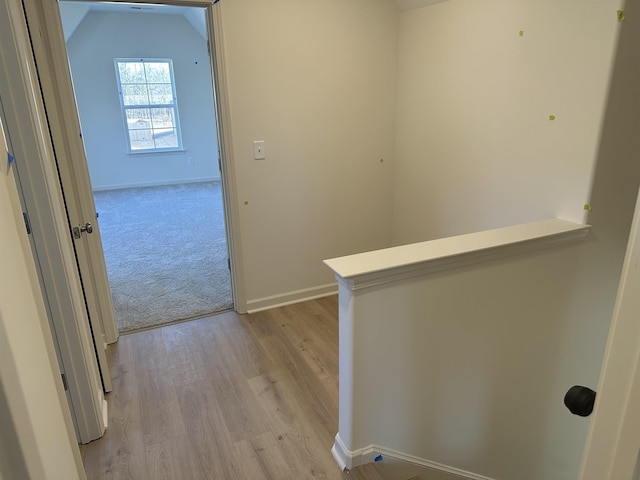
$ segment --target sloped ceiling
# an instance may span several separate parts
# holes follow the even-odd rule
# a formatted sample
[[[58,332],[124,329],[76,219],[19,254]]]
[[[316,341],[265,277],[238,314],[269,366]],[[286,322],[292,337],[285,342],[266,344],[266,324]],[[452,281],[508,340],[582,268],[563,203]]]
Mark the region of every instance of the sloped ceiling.
[[[137,4],[91,1],[87,2],[73,1],[59,1],[62,22],[65,35],[65,41],[68,41],[89,11],[100,11],[136,13],[147,13],[177,15],[183,15],[192,25],[197,32],[205,39],[207,39],[206,25],[204,9],[165,5]]]

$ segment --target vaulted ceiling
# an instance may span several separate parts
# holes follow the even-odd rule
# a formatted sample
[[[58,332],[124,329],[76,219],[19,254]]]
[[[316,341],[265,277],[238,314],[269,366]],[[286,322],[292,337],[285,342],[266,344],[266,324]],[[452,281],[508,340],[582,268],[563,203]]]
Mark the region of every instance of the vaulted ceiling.
[[[206,23],[203,9],[165,5],[142,4],[109,2],[89,1],[85,2],[81,1],[59,1],[62,22],[66,40],[67,42],[87,14],[91,11],[100,11],[130,13],[146,13],[176,15],[183,15],[192,25],[196,31],[206,39],[207,38]]]

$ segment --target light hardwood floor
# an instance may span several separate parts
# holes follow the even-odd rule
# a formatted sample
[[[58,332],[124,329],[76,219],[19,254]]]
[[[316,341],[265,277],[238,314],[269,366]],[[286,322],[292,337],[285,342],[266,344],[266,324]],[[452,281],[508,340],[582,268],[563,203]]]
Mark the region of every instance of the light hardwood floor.
[[[354,479],[379,478],[371,467],[352,473],[341,473],[330,453],[338,422],[338,338],[337,297],[333,296],[250,315],[239,315],[232,312],[123,336],[108,351],[114,389],[109,395],[109,426],[103,438],[80,447],[88,479],[174,480],[205,479],[227,480]]]

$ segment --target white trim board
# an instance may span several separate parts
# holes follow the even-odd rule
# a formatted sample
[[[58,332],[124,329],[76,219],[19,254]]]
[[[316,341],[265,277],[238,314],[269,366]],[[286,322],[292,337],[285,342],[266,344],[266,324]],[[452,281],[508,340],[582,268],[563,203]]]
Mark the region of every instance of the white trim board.
[[[558,219],[549,219],[541,221],[439,239],[395,247],[325,260],[324,263],[335,272],[336,278],[350,290],[356,290],[459,267],[516,255],[582,240],[588,235],[591,226]]]
[[[600,378],[597,389],[598,395],[585,446],[580,476],[580,480],[598,480],[639,479],[640,461],[638,457],[638,449],[640,438],[637,427],[640,416],[638,397],[640,393],[640,324],[637,320],[640,303],[637,293],[640,287],[640,194],[637,199],[633,223],[631,227],[615,307]]]
[[[294,291],[269,297],[265,297],[247,301],[247,313],[255,313],[261,311],[284,306],[333,295],[338,293],[338,288],[336,283],[324,285]]]
[[[221,3],[217,2],[209,6],[206,12],[207,18],[208,36],[210,44],[212,74],[214,89],[214,102],[216,107],[220,174],[222,179],[223,197],[225,208],[225,218],[231,273],[231,287],[235,310],[239,313],[245,313],[247,309],[246,293],[243,256],[238,202],[233,200],[238,198],[233,141],[229,100],[227,71],[226,50],[224,39],[224,24],[222,20]]]
[[[138,188],[173,185],[212,182],[220,182],[220,177],[203,177],[201,178],[195,178],[181,179],[162,181],[140,182],[125,184],[94,186],[92,188],[94,192],[99,191],[105,191],[118,190],[132,188]]]
[[[383,457],[380,461],[382,464],[387,459],[412,465],[425,470],[425,475],[429,471],[442,473],[463,480],[495,480],[491,478],[418,457],[381,446],[373,444],[355,451],[351,451],[347,450],[338,433],[335,438],[334,444],[331,451],[341,470],[352,469],[370,463],[374,463],[379,456]]]

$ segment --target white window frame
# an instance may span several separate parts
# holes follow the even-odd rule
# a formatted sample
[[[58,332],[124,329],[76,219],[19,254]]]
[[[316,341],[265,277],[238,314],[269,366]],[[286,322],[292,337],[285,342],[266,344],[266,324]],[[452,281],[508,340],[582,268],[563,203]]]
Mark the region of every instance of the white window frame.
[[[164,58],[115,58],[114,63],[116,74],[117,84],[121,110],[126,138],[127,152],[132,155],[155,153],[183,151],[182,137],[178,110],[177,97],[172,59]],[[153,104],[150,102],[146,104],[125,105],[120,75],[119,63],[146,63],[167,63],[169,67],[171,85],[173,96],[173,102],[166,104]],[[157,147],[141,149],[141,148],[133,149],[132,144],[130,130],[127,119],[127,110],[143,109],[144,108],[165,108],[173,110],[174,125],[176,132],[178,145],[174,147]],[[147,81],[146,85],[150,84]]]

